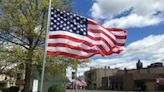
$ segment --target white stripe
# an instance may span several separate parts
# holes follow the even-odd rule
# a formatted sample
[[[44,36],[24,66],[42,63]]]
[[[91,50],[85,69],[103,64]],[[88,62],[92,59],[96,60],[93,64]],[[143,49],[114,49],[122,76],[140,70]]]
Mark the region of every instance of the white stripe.
[[[112,33],[113,34],[117,36],[126,36],[128,34],[126,32],[120,31],[111,31]]]
[[[108,46],[103,42],[101,41],[97,41],[90,39],[86,36],[82,36],[77,34],[64,31],[49,31],[49,35],[63,35],[70,36],[77,39],[84,40],[92,44],[95,44],[100,45],[101,44],[107,52],[108,51],[110,50]]]
[[[113,39],[115,40],[116,39],[114,35],[104,28],[98,25],[94,25],[88,24],[88,29],[101,30],[103,31]]]
[[[126,39],[116,39],[116,42],[119,43],[125,43]]]
[[[52,47],[47,47],[47,51],[54,52],[63,52],[67,53],[74,54],[81,56],[88,56],[94,54],[92,53],[88,53],[78,50],[76,50],[64,47],[54,47],[56,48]]]
[[[53,44],[60,43],[69,44],[73,46],[79,47],[90,50],[98,50],[100,49],[96,46],[92,46],[92,47],[86,45],[82,43],[77,42],[66,39],[60,38],[56,39],[48,39],[48,41],[46,42],[51,43],[55,43]]]
[[[121,50],[125,50],[125,47],[123,46],[118,46],[118,49]]]

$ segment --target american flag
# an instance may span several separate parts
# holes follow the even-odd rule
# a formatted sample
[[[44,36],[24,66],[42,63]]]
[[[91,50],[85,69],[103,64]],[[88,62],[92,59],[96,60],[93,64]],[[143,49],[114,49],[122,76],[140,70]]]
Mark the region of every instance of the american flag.
[[[123,49],[125,43],[126,37],[126,31],[121,29],[113,28],[106,28],[97,23],[97,22],[75,14],[66,12],[67,11],[60,11],[62,10],[52,8],[51,10],[50,27],[48,34],[48,38],[47,43],[48,43],[47,50],[47,55],[51,56],[62,55],[71,57],[79,59],[85,59],[95,55],[98,54],[105,56],[115,53],[120,53]]]

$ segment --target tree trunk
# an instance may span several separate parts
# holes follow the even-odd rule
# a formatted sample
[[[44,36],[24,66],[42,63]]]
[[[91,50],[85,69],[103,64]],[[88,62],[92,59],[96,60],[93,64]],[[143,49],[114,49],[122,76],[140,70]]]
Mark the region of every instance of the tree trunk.
[[[31,61],[28,63],[26,63],[26,68],[25,79],[24,92],[30,92],[30,88],[32,75],[32,64],[30,63]]]
[[[32,78],[32,73],[33,69],[31,68],[33,68],[32,61],[33,63],[32,59],[33,55],[33,50],[29,50],[28,53],[28,57],[27,55],[28,59],[26,62],[26,66],[25,79],[24,92],[30,92],[31,88],[30,89],[31,85],[30,87],[31,84],[32,79],[31,81]]]

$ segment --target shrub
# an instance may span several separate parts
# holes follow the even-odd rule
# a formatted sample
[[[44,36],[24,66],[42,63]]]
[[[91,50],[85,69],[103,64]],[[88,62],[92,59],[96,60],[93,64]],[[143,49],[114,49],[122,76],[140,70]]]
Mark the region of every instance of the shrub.
[[[7,88],[5,88],[0,91],[4,92],[9,92],[9,89]]]
[[[52,85],[48,90],[48,92],[66,92],[65,87],[61,84],[55,84],[57,85]]]
[[[18,92],[19,90],[19,88],[14,86],[13,86],[9,88],[9,92]]]

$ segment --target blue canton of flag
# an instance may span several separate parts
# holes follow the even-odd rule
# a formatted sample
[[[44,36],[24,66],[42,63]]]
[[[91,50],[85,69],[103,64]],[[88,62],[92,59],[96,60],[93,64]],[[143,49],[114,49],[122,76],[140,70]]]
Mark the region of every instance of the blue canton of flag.
[[[65,11],[61,11],[58,9],[56,9],[52,8],[51,11],[51,20],[50,27],[50,31],[60,31],[58,30],[63,31],[67,31],[72,33],[76,33],[77,34],[86,36],[87,34],[87,19],[81,16],[75,14],[69,13]]]

